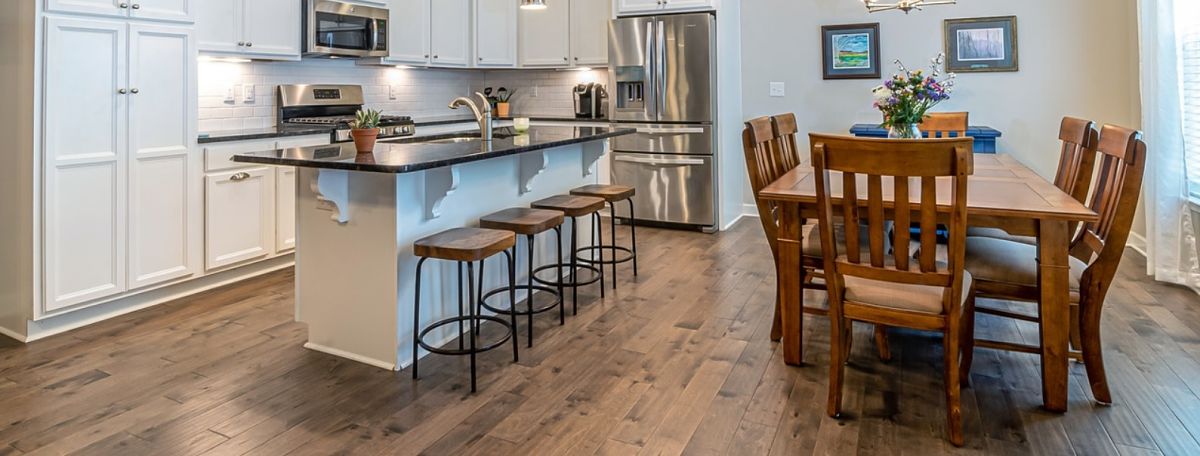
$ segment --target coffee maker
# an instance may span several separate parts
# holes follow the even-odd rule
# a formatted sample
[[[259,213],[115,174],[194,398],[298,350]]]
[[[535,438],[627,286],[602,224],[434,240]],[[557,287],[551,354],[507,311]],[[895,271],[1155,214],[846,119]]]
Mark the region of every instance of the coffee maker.
[[[582,83],[577,85],[574,90],[575,114],[576,118],[591,119],[602,119],[607,117],[608,105],[608,95],[605,86],[602,84],[594,83]]]

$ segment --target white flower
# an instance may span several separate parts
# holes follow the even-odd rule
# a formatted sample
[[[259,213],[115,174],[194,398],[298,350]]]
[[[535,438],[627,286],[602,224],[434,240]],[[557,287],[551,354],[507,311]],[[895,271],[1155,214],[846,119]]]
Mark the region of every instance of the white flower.
[[[886,87],[881,85],[872,90],[876,100],[881,102],[886,101],[893,97],[894,93]]]

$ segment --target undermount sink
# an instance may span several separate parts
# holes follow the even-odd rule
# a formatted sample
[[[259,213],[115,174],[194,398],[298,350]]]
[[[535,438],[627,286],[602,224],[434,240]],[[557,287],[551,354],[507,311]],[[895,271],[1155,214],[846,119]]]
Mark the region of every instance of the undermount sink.
[[[479,141],[481,137],[477,136],[459,136],[426,140],[418,141],[419,143],[434,144],[455,144],[475,141]]]

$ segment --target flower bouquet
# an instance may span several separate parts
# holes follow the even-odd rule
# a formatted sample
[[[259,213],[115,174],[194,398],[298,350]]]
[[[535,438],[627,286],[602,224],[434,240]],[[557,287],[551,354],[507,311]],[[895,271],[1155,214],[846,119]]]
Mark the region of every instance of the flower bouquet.
[[[923,137],[918,127],[930,109],[945,100],[949,99],[955,83],[956,74],[950,72],[942,79],[942,69],[944,62],[944,55],[940,54],[932,60],[931,74],[927,75],[921,70],[909,71],[899,59],[894,62],[899,68],[900,72],[873,90],[875,99],[874,107],[883,113],[884,120],[881,126],[889,129],[889,138],[913,139]]]

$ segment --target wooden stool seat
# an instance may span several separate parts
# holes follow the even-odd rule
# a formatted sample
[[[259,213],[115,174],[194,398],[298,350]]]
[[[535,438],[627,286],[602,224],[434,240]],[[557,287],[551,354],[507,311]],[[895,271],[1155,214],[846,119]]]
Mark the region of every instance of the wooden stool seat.
[[[515,244],[515,233],[508,231],[479,228],[454,228],[419,240],[414,243],[414,254],[419,257],[432,258],[455,261],[479,261],[512,248]]]
[[[480,218],[480,227],[483,228],[509,231],[523,235],[534,235],[547,231],[563,224],[565,216],[561,211],[541,209],[519,208],[509,208]]]
[[[597,184],[593,185],[589,185],[577,188],[570,191],[570,195],[599,197],[608,202],[617,202],[626,200],[635,196],[635,189],[631,187],[618,185],[606,185]]]
[[[591,214],[600,211],[604,206],[606,201],[602,198],[588,196],[568,195],[557,195],[534,202],[530,205],[536,209],[545,209],[554,210],[562,212],[569,217],[578,217]]]

